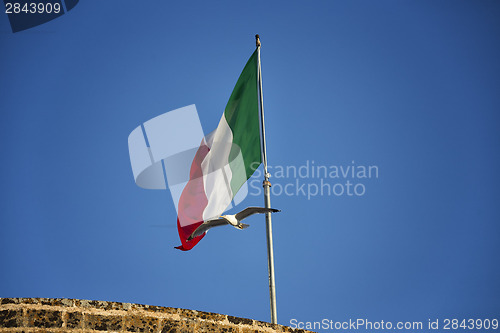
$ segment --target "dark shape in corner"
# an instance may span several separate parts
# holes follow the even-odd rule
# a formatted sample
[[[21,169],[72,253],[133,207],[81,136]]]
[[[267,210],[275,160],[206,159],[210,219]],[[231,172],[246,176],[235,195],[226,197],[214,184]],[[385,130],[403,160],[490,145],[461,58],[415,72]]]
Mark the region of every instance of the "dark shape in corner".
[[[79,1],[80,0],[64,0],[66,6],[66,10],[69,11],[74,8]]]
[[[8,16],[13,33],[32,28],[52,20],[64,14],[64,5],[66,5],[66,11],[73,9],[78,4],[79,0],[54,0],[37,2],[33,2],[33,0],[4,0],[5,10]]]

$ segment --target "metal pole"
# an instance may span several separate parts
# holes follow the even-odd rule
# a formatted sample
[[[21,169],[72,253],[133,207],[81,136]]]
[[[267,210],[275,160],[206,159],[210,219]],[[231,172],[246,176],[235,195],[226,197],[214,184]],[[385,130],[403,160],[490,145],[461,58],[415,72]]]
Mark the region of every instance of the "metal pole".
[[[256,35],[256,43],[258,55],[258,83],[259,89],[260,111],[261,128],[262,150],[262,154],[264,169],[264,179],[263,183],[265,207],[267,208],[271,208],[270,199],[270,190],[271,184],[269,180],[270,175],[267,169],[267,161],[266,148],[265,133],[264,110],[263,100],[262,81],[260,51],[260,42],[259,35]],[[275,283],[274,262],[273,245],[271,213],[265,213],[266,221],[267,248],[268,258],[269,287],[270,295],[271,324],[277,324],[277,315],[276,298]]]

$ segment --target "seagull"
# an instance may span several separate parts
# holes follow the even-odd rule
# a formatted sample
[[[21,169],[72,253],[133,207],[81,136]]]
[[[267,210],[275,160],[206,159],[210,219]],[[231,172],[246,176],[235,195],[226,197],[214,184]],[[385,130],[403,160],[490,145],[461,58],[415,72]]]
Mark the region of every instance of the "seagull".
[[[228,224],[233,226],[238,229],[244,229],[250,226],[247,224],[241,223],[241,219],[242,220],[254,214],[261,213],[268,213],[280,212],[280,210],[271,208],[255,207],[249,207],[236,214],[232,215],[223,215],[218,218],[214,219],[208,220],[203,223],[189,236],[188,241],[196,237],[201,235],[206,232],[211,228]]]

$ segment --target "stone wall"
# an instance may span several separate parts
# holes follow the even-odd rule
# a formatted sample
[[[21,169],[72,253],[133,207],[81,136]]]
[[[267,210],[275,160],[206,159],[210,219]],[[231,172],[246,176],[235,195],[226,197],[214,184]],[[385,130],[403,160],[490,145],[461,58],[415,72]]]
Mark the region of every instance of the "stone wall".
[[[254,320],[198,311],[174,308],[113,302],[65,299],[29,298],[0,298],[0,333],[9,332],[39,333],[44,332],[83,332],[87,333],[106,332],[145,332],[149,333],[186,332],[236,332],[240,333],[271,332],[308,332],[303,330],[294,329],[284,326],[271,324]]]

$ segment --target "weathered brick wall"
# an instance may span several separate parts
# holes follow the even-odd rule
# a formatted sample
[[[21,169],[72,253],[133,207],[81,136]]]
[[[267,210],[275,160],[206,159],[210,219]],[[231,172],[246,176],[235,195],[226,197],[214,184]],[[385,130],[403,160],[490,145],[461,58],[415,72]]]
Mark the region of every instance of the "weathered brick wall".
[[[26,298],[0,298],[0,332],[23,332],[27,333],[56,332],[84,332],[88,333],[103,332],[159,332],[163,333],[172,332],[236,332],[240,333],[271,332],[308,332],[279,325],[275,325],[250,319],[246,319],[219,314],[174,308],[113,302],[66,299]]]

